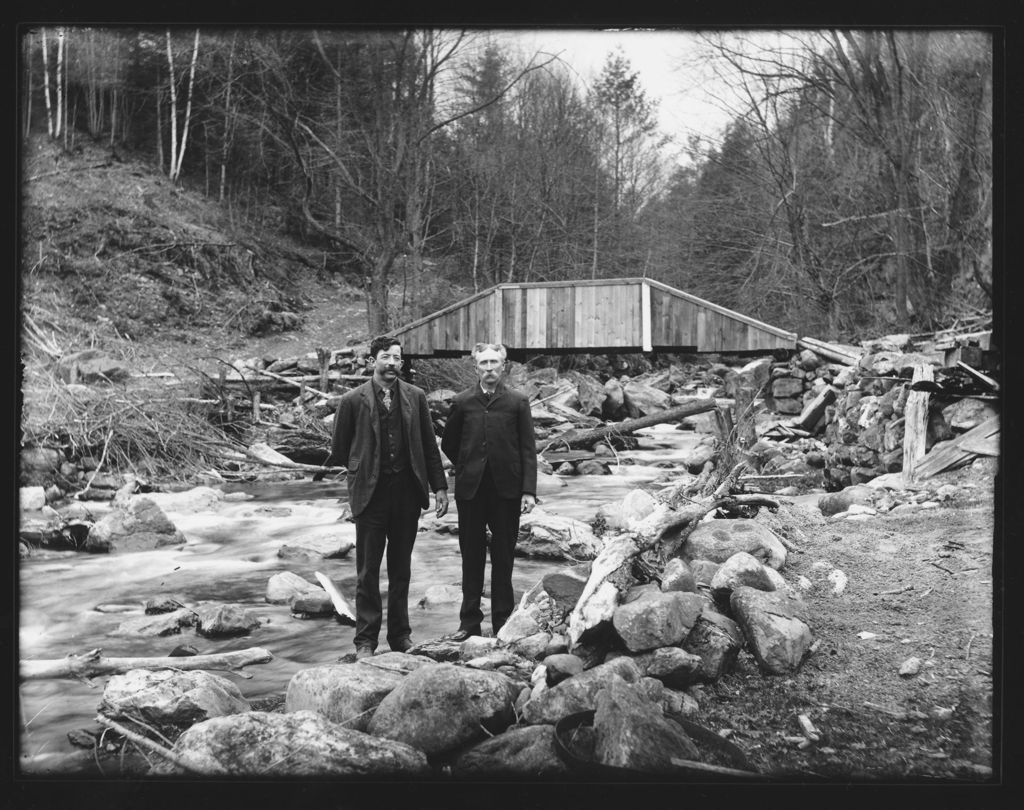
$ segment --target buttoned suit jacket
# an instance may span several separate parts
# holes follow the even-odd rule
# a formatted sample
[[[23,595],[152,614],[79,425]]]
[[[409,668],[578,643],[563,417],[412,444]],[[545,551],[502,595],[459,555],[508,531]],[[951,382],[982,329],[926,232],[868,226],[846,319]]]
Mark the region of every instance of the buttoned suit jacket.
[[[457,499],[470,499],[476,495],[485,467],[489,467],[499,497],[518,500],[523,494],[535,495],[537,476],[536,444],[532,416],[528,400],[523,394],[500,383],[490,403],[478,383],[456,395],[442,435],[441,449],[454,466],[455,485],[454,494]]]
[[[380,477],[381,459],[380,427],[377,401],[371,380],[344,394],[336,409],[332,437],[332,450],[324,466],[339,465],[346,467],[350,508],[353,516],[358,516],[369,503]],[[421,508],[429,508],[429,492],[447,488],[447,483],[425,395],[422,389],[398,379],[402,421],[409,458],[409,467],[417,486]]]

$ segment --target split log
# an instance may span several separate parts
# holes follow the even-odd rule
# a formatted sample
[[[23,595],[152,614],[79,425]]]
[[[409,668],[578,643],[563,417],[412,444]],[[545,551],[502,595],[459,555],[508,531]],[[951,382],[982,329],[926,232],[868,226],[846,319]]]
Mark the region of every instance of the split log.
[[[331,598],[336,613],[342,618],[354,625],[356,622],[356,618],[351,608],[340,591],[328,576],[317,570],[314,575]]]
[[[601,439],[614,435],[627,435],[640,429],[663,423],[675,421],[704,412],[715,410],[717,405],[714,399],[697,399],[667,410],[597,428],[582,430],[572,429],[548,441],[538,452],[542,453],[557,446],[564,446],[568,449],[592,445]]]
[[[903,446],[902,476],[905,487],[911,485],[915,480],[915,467],[925,455],[928,423],[928,407],[930,395],[927,391],[920,391],[911,389],[905,407],[905,425]],[[912,385],[922,381],[934,381],[934,373],[931,365],[916,365],[913,370]]]
[[[804,337],[797,340],[797,347],[809,349],[824,358],[839,363],[850,366],[855,366],[859,361],[860,355],[844,347],[823,342],[813,338]]]
[[[102,651],[98,648],[80,655],[69,655],[62,659],[38,660],[20,660],[20,677],[22,681],[58,678],[88,678],[102,675],[119,674],[135,669],[222,670],[236,670],[251,664],[269,663],[274,656],[264,648],[253,648],[225,653],[178,657],[105,658],[101,655]]]

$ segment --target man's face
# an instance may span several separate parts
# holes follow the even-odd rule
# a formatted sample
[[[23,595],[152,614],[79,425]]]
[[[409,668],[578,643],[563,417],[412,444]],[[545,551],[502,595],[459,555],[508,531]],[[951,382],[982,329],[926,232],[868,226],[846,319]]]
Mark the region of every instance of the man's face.
[[[498,351],[491,349],[485,349],[476,355],[476,369],[482,384],[490,389],[498,383],[503,370],[504,364]]]
[[[402,364],[402,355],[400,345],[394,344],[388,348],[380,350],[372,360],[373,376],[380,382],[389,384],[397,380]]]

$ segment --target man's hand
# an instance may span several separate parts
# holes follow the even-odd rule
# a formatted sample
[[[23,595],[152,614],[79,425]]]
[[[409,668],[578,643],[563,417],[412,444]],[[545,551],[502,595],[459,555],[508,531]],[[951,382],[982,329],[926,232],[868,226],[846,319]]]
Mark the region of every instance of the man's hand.
[[[449,505],[447,490],[443,489],[435,492],[436,517],[440,518],[447,513]]]
[[[521,502],[521,513],[524,514],[531,512],[536,505],[537,502],[535,496],[530,494],[523,494]]]

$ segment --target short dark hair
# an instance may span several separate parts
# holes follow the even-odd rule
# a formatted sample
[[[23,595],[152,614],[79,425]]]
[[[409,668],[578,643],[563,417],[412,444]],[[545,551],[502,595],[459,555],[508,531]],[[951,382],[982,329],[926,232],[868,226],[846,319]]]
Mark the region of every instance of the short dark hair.
[[[396,337],[385,335],[381,335],[372,340],[369,347],[369,356],[375,360],[380,351],[389,349],[392,345],[398,345],[401,350],[401,341]]]

